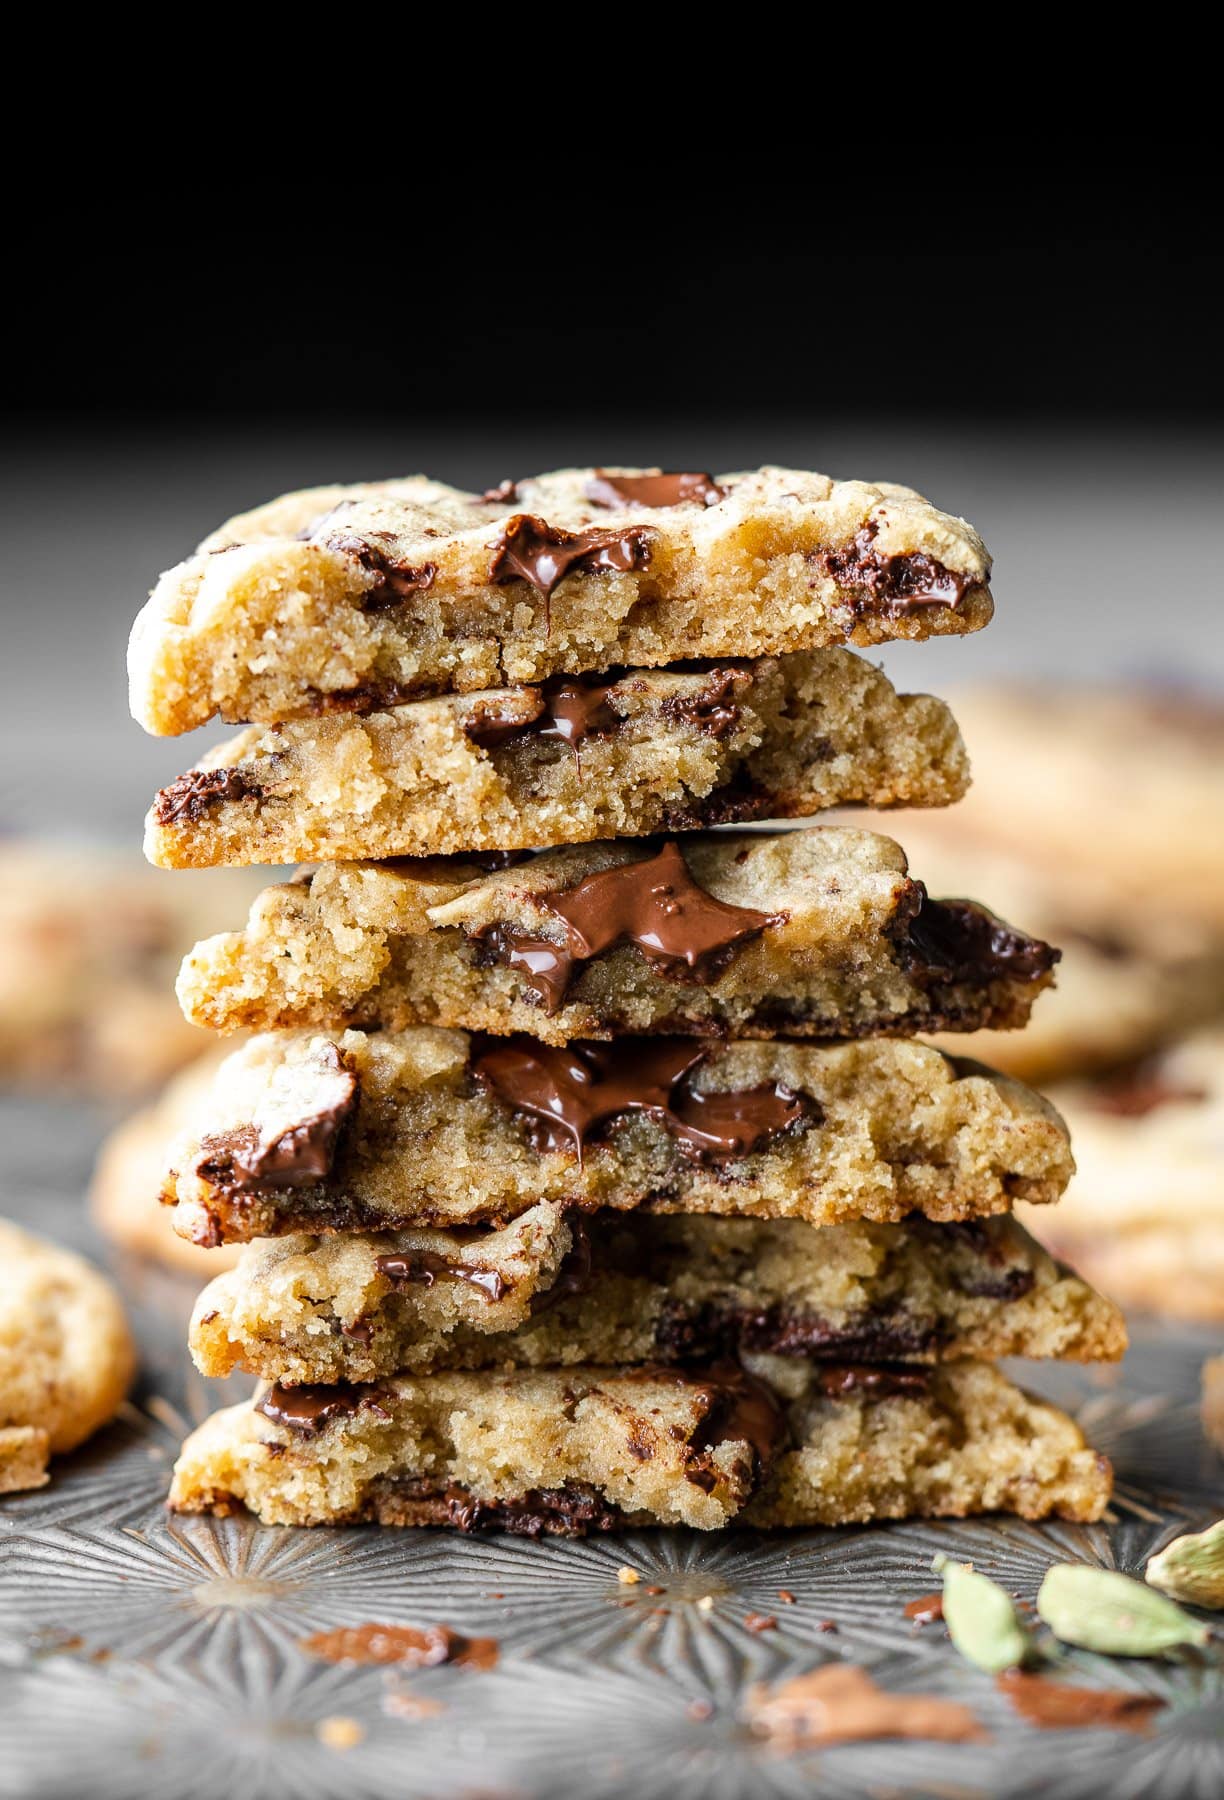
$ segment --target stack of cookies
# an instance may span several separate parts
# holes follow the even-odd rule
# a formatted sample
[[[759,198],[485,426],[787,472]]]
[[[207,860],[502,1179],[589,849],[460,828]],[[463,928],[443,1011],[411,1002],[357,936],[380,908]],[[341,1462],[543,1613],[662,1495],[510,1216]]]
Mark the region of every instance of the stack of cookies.
[[[248,1246],[198,1300],[190,1348],[205,1374],[255,1373],[259,1395],[210,1419],[183,1447],[171,1499],[180,1510],[250,1508],[266,1521],[420,1524],[566,1534],[644,1524],[793,1526],[995,1509],[1093,1520],[1108,1502],[1110,1471],[1064,1414],[1020,1391],[993,1364],[1005,1355],[1111,1360],[1125,1344],[1117,1311],[1034,1243],[1009,1215],[1014,1200],[1056,1201],[1073,1169],[1065,1126],[1045,1101],[1013,1080],[917,1041],[917,1034],[1022,1027],[1058,953],[968,900],[932,900],[889,838],[853,829],[707,830],[812,815],[832,806],[946,806],[965,791],[968,765],[954,720],[937,699],[902,695],[846,646],[977,630],[992,616],[987,555],[975,532],[908,491],[769,467],[745,476],[577,469],[470,495],[420,478],[292,495],[230,523],[162,581],[137,624],[130,654],[135,713],[153,732],[180,732],[219,714],[249,728],[160,794],[149,818],[148,854],[167,868],[304,861],[318,866],[260,896],[244,929],[202,942],[183,966],[179,997],[193,1022],[251,1034],[219,1068],[170,1148],[162,1192],[179,1233],[199,1244]]]

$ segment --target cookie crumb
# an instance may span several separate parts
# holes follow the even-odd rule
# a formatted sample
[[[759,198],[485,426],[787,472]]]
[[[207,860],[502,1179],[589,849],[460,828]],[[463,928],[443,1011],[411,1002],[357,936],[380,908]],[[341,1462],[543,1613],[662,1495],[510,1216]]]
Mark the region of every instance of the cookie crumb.
[[[617,1582],[623,1585],[635,1585],[641,1582],[642,1578],[638,1571],[627,1565],[621,1565],[617,1571]]]
[[[698,1598],[695,1604],[697,1609],[703,1613],[708,1613],[712,1611],[714,1606],[714,1599],[712,1595],[707,1594]]]
[[[777,1591],[777,1597],[780,1602],[786,1605],[794,1605],[797,1603],[794,1594],[785,1588],[782,1588]]]
[[[318,1722],[315,1728],[315,1735],[320,1743],[333,1750],[346,1751],[358,1746],[365,1738],[365,1729],[357,1720],[349,1716],[338,1715],[326,1718]]]
[[[837,1623],[833,1620],[829,1619],[824,1619],[817,1622],[816,1630],[823,1634],[837,1634],[839,1630]]]
[[[686,1716],[695,1722],[705,1722],[713,1716],[714,1708],[709,1701],[699,1699],[690,1702],[686,1708]]]
[[[750,1632],[757,1634],[777,1629],[777,1621],[776,1616],[751,1613],[744,1618],[745,1628]]]

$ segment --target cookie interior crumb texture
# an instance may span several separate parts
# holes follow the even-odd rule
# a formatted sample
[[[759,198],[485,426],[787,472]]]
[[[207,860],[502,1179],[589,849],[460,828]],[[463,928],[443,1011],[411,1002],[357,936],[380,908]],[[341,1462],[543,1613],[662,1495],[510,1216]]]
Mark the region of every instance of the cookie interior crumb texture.
[[[312,1384],[373,1381],[388,1375],[441,1369],[673,1363],[761,1353],[803,1359],[927,1362],[1019,1356],[1112,1361],[1126,1348],[1118,1309],[1045,1254],[1011,1219],[997,1218],[964,1226],[931,1224],[810,1226],[795,1222],[605,1213],[583,1217],[543,1201],[507,1227],[482,1232],[431,1230],[271,1238],[246,1247],[238,1268],[213,1280],[197,1300],[189,1340],[201,1372],[223,1377],[239,1366],[268,1380]]]
[[[1077,1426],[1056,1408],[1027,1396],[988,1365],[967,1363],[926,1372],[809,1365],[810,1385],[784,1401],[754,1378],[713,1372],[600,1369],[402,1377],[367,1388],[269,1390],[262,1399],[215,1414],[187,1440],[175,1471],[170,1504],[181,1511],[250,1509],[267,1523],[427,1524],[573,1536],[643,1524],[681,1524],[708,1531],[739,1521],[762,1528],[848,1523],[903,1516],[962,1516],[972,1511],[1007,1510],[1029,1518],[1097,1519],[1112,1489],[1109,1464],[1087,1447]]]
[[[898,1220],[916,1211],[944,1221],[1006,1211],[1017,1197],[1045,1203],[1062,1192],[1073,1168],[1065,1127],[1049,1103],[1009,1079],[914,1043],[889,1038],[834,1045],[645,1039],[561,1051],[523,1039],[478,1040],[460,1032],[421,1028],[405,1032],[264,1033],[225,1060],[193,1124],[172,1146],[162,1198],[175,1207],[175,1229],[202,1244],[308,1231],[509,1220],[545,1198],[580,1205],[802,1219],[816,1225],[860,1218]]]
[[[161,580],[133,628],[129,652],[132,711],[147,729],[160,733],[187,731],[218,712],[232,721],[281,722],[336,702],[358,705],[451,690],[463,692],[621,666],[653,666],[689,657],[757,656],[832,645],[975,631],[991,618],[990,560],[974,529],[904,488],[768,467],[710,481],[711,504],[686,498],[662,505],[608,496],[605,471],[578,468],[512,484],[513,493],[483,499],[421,477],[293,493],[230,521]]]
[[[462,860],[327,865],[259,896],[245,929],[205,940],[188,956],[178,982],[184,1010],[197,1023],[221,1030],[352,1023],[394,1028],[432,1023],[503,1034],[522,1031],[553,1044],[632,1033],[848,1038],[880,1033],[1021,1026],[1053,975],[1057,953],[970,902],[941,903],[910,877],[900,846],[872,833],[817,828],[783,833],[717,834],[557,849],[488,873]]]
[[[160,793],[146,823],[146,851],[153,862],[172,867],[514,850],[769,818],[810,816],[835,805],[944,806],[965,792],[969,769],[954,721],[943,703],[924,695],[898,695],[880,672],[846,651],[831,650],[693,669],[631,670],[603,683],[486,692],[248,729]]]

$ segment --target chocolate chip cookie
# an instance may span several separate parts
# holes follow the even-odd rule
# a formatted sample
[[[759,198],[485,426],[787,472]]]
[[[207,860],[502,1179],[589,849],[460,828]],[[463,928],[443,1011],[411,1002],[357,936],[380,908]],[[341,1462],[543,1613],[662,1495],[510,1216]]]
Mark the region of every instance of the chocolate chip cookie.
[[[1063,1121],[1041,1098],[1003,1076],[896,1038],[817,1046],[782,1043],[709,1044],[689,1038],[629,1038],[557,1048],[524,1038],[474,1038],[462,1032],[419,1027],[405,1032],[262,1033],[225,1061],[193,1124],[172,1147],[162,1194],[182,1235],[208,1244],[297,1231],[335,1231],[512,1219],[542,1199],[620,1208],[798,1218],[817,1225],[861,1218],[896,1221],[916,1211],[944,1221],[1006,1211],[1017,1197],[1049,1202],[1061,1192],[1073,1168]]]
[[[953,719],[941,702],[924,695],[898,695],[879,672],[845,650],[829,650],[686,669],[645,670],[411,703],[360,715],[346,712],[244,732],[159,793],[145,825],[149,859],[167,868],[503,851],[774,817],[805,817],[839,804],[943,806],[959,798],[968,783],[967,765]]]
[[[244,931],[207,939],[186,959],[178,986],[184,1010],[195,1023],[222,1030],[350,1023],[388,1028],[437,1023],[503,1035],[523,1031],[553,1045],[630,1033],[831,1038],[1024,1025],[1034,1000],[1050,984],[1058,952],[1008,925],[976,903],[935,901],[908,873],[904,854],[892,840],[853,830],[815,829],[770,835],[704,834],[553,850],[488,873],[463,860],[328,865],[259,897]]]
[[[135,624],[129,654],[133,714],[152,732],[181,733],[219,714],[232,721],[283,722],[335,705],[379,708],[425,693],[477,690],[626,665],[648,667],[688,657],[754,656],[834,645],[975,631],[991,618],[990,560],[976,531],[904,488],[770,467],[729,476],[576,468],[471,494],[419,477],[293,493],[230,521],[161,581]]]

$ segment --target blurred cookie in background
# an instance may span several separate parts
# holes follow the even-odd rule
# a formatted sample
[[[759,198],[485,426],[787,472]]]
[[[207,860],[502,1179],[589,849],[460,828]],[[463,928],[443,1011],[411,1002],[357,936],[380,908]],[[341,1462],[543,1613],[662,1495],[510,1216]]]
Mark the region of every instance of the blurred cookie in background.
[[[989,894],[1000,915],[1062,950],[1053,986],[1039,997],[1024,1031],[985,1031],[974,1034],[970,1054],[1026,1082],[1039,1084],[1123,1066],[1224,1013],[1224,926],[1217,934],[1200,922],[1168,914],[1153,906],[1119,907],[1106,919],[1089,889],[1077,883],[1077,869],[1051,861],[1041,866],[973,840],[953,841],[942,813],[878,819],[880,827],[897,837],[934,898],[947,899]],[[965,1054],[965,1039],[942,1036],[935,1041],[950,1054]]]
[[[200,1033],[208,1047],[206,1053],[173,1079],[157,1100],[120,1124],[103,1143],[96,1162],[90,1188],[89,1205],[95,1225],[117,1248],[206,1280],[235,1265],[242,1246],[223,1246],[209,1251],[179,1236],[172,1228],[170,1210],[160,1204],[159,1195],[168,1162],[168,1146],[185,1129],[198,1101],[209,1094],[217,1068],[240,1040],[223,1040]]]
[[[1140,938],[1147,922],[1160,929],[1172,919],[1224,937],[1224,701],[1174,690],[1046,684],[1038,688],[1020,684],[985,684],[959,690],[947,697],[970,754],[973,786],[963,802],[928,818],[943,842],[1014,855],[1041,872],[1081,920],[1093,919],[1108,941]]]
[[[996,911],[1063,949],[1054,989],[1042,997],[1025,1032],[976,1036],[973,1054],[1026,1081],[1051,1081],[1128,1063],[1224,1012],[1224,703],[1157,690],[988,684],[955,691],[949,700],[969,750],[973,785],[955,808],[879,816],[879,828],[898,838],[933,895],[942,899],[989,892]]]
[[[122,1402],[135,1372],[136,1352],[123,1304],[112,1284],[79,1255],[0,1218],[0,1494],[36,1488],[47,1484],[49,1457],[74,1449],[114,1416]]]
[[[1200,1321],[1224,1321],[1224,1027],[1206,1031],[1120,1071],[1050,1089],[1049,1096],[1069,1125],[1078,1170],[1057,1209],[1017,1208],[1046,1246],[1124,1306]]]
[[[937,1041],[1046,1089],[1070,1126],[1078,1172],[1060,1206],[1027,1221],[1041,1241],[1123,1305],[1187,1319],[1224,1319],[1224,702],[1157,690],[997,684],[962,690],[949,698],[970,754],[973,782],[966,800],[947,810],[878,815],[878,828],[897,838],[934,897],[988,895],[1000,913],[1063,950],[1053,989],[1039,997],[1027,1030]]]
[[[199,937],[241,920],[267,875],[228,870],[171,878],[134,856],[25,840],[0,841],[0,1082],[28,1090],[58,1090],[91,1097],[124,1098],[147,1093],[210,1046],[209,1035],[184,1021],[173,986],[181,959]]]
[[[1204,1428],[1208,1437],[1224,1452],[1224,1355],[1206,1361],[1203,1369],[1202,1412]]]

